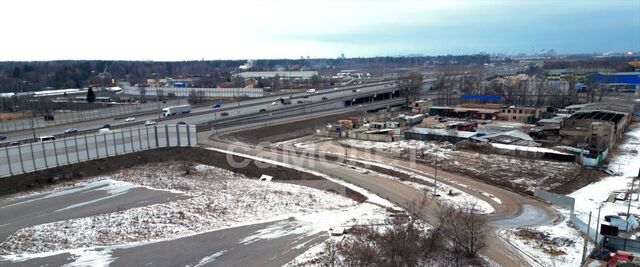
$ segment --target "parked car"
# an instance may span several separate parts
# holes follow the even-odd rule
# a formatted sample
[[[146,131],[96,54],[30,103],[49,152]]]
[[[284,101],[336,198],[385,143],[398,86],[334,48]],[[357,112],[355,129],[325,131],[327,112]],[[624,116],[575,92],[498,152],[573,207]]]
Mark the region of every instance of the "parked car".
[[[266,109],[263,108],[258,111],[260,112],[263,113],[261,112],[266,112]]]
[[[442,117],[438,118],[438,121],[441,122],[447,122],[448,120],[448,119],[444,117]]]
[[[129,117],[124,120],[126,122],[131,122],[135,121],[135,118],[133,117]]]
[[[65,134],[77,133],[78,131],[78,129],[74,128],[70,128],[65,130]]]
[[[158,124],[156,123],[158,122],[147,120],[149,121],[145,121],[145,126],[150,126]]]
[[[227,112],[222,112],[220,115],[224,117],[224,116],[228,116],[230,114]]]

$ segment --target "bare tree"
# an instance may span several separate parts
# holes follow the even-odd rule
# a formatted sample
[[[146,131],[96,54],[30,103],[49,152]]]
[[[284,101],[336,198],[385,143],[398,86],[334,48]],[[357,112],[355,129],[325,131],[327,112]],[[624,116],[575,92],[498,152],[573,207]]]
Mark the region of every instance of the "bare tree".
[[[188,99],[189,103],[192,104],[196,104],[201,103],[205,101],[205,96],[203,91],[199,91],[194,89],[192,89],[189,94]]]
[[[439,224],[449,241],[450,249],[455,253],[461,253],[468,258],[473,258],[486,247],[487,235],[489,230],[486,218],[483,216],[475,203],[469,203],[462,207],[458,208],[448,207],[441,209],[439,216],[440,220]]]
[[[400,91],[405,97],[405,106],[409,106],[410,101],[415,101],[419,96],[419,89],[422,84],[423,80],[423,76],[420,72],[412,71],[405,75],[399,77],[398,83],[398,87]]]
[[[157,96],[159,101],[161,101],[165,100],[165,93],[163,89],[157,89]]]
[[[140,97],[141,100],[145,100],[145,97],[147,93],[147,88],[143,86],[138,88]]]

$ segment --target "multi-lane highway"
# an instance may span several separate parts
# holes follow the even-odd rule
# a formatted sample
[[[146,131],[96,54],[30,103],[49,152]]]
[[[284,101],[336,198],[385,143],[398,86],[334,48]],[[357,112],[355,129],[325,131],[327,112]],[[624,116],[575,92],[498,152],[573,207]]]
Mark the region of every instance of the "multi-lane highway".
[[[309,112],[337,108],[344,106],[344,101],[355,98],[395,91],[397,87],[391,82],[383,82],[367,85],[357,85],[319,90],[315,93],[301,92],[283,96],[281,95],[240,101],[233,103],[224,103],[222,107],[214,110],[210,106],[194,108],[190,116],[181,116],[163,121],[163,123],[172,124],[183,121],[189,124],[201,124],[216,120],[228,120],[235,117],[261,113],[268,114],[288,109],[310,107]],[[65,129],[75,128],[81,131],[96,130],[106,124],[113,126],[127,126],[139,125],[147,120],[157,120],[161,118],[159,110],[156,114],[137,116],[135,122],[126,122],[122,119],[116,120],[112,118],[74,123],[72,124],[52,126],[35,130],[35,136],[59,135],[64,133]],[[3,134],[8,138],[1,143],[5,143],[20,140],[27,140],[33,138],[33,133],[30,129]],[[292,104],[282,105],[277,99],[292,97]]]

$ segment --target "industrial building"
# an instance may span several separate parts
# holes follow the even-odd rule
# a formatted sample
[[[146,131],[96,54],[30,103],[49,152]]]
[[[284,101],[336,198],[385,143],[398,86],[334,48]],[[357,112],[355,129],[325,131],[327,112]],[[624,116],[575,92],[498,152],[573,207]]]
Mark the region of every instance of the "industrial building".
[[[309,79],[314,76],[318,75],[318,71],[252,71],[248,72],[241,72],[236,75],[246,79],[249,78],[260,78],[265,79],[274,78],[277,76],[282,79]]]

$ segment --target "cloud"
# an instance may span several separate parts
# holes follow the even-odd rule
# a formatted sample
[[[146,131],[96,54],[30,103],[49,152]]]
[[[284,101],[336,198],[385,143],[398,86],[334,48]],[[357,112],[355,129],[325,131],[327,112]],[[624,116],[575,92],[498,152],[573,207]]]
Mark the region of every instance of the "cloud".
[[[3,3],[3,9],[7,11],[0,18],[0,60],[97,59],[146,59],[165,60],[249,58],[296,58],[300,56],[334,57],[343,52],[350,56],[392,55],[413,53],[432,54],[456,54],[481,52],[529,52],[533,49],[552,48],[566,53],[576,52],[640,50],[640,1],[441,1],[330,0],[326,1],[286,0],[264,1],[252,0],[229,1],[163,0],[150,2],[139,0],[75,0],[63,1],[41,0],[23,0]]]

